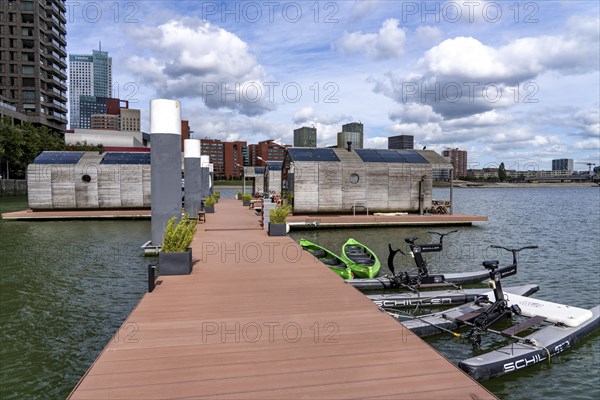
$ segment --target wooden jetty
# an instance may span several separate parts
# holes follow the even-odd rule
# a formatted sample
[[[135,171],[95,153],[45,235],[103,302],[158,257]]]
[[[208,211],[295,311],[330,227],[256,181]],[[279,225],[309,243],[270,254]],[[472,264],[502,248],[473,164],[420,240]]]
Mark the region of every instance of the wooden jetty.
[[[421,215],[417,214],[397,215],[341,215],[314,214],[310,215],[295,215],[288,217],[288,223],[292,229],[337,228],[362,227],[403,226],[426,226],[445,225],[449,226],[470,225],[474,222],[485,222],[489,219],[485,216],[461,214],[429,214]]]
[[[332,398],[454,399],[458,398],[493,399],[493,395],[388,315],[379,311],[373,303],[304,251],[290,237],[269,237],[259,226],[256,214],[236,200],[222,199],[204,224],[200,224],[193,243],[194,267],[192,275],[160,277],[154,292],[145,295],[71,393],[70,399],[124,399],[199,398],[222,399],[253,398],[267,399],[296,398]]]
[[[77,210],[46,210],[48,211],[26,209],[26,210],[4,213],[2,215],[2,219],[9,220],[28,220],[32,221],[47,220],[68,220],[91,219],[151,219],[151,209],[126,209],[104,210],[87,210],[83,209]]]

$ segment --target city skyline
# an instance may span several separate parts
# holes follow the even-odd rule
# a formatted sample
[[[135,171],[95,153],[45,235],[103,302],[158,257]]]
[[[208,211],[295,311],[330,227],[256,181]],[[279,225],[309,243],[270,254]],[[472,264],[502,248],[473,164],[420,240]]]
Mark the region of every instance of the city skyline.
[[[81,5],[69,8],[69,53],[89,52],[100,41],[113,58],[113,96],[136,102],[132,106],[142,109],[142,129],[146,131],[148,102],[157,96],[181,99],[183,117],[189,120],[195,137],[254,142],[273,138],[292,144],[294,128],[314,125],[318,131],[318,146],[334,145],[341,124],[360,120],[364,125],[364,147],[386,148],[389,135],[414,135],[416,148],[426,147],[441,153],[445,147],[466,149],[472,169],[503,163],[516,170],[536,163],[540,169],[550,169],[552,159],[571,158],[578,162],[599,163],[600,131],[598,120],[598,4],[586,1],[574,3],[548,2],[533,3],[453,2],[426,3],[412,2],[360,2],[272,3],[272,11],[260,3],[182,1],[176,3],[155,1],[150,8],[146,3],[116,2],[94,2],[101,12],[92,20]]]

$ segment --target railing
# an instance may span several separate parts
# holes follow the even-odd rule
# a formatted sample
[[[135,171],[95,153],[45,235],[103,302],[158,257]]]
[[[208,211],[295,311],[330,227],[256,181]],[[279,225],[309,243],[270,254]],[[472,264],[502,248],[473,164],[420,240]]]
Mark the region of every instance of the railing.
[[[355,217],[356,213],[356,207],[363,207],[365,210],[366,208],[366,215],[370,214],[369,213],[368,205],[368,201],[366,200],[354,200],[353,205],[353,214]]]

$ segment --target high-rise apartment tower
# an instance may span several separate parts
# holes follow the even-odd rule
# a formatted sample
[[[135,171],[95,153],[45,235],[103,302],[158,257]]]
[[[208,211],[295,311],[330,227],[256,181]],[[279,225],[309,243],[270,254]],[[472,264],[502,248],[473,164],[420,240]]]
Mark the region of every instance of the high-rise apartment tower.
[[[0,0],[0,116],[6,116],[16,123],[27,122],[59,131],[64,131],[66,127],[67,103],[66,68],[66,8],[64,0]]]

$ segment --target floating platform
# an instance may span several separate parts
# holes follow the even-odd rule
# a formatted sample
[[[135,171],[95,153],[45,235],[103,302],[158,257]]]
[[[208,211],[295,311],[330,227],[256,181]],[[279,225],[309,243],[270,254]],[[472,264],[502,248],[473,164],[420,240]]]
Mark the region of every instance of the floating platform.
[[[37,211],[27,209],[21,211],[5,213],[2,214],[2,219],[7,220],[26,220],[30,221],[51,220],[70,220],[93,219],[151,219],[151,209],[107,210],[59,210]]]
[[[270,237],[260,228],[255,213],[234,200],[221,199],[205,224],[199,225],[192,245],[194,266],[191,274],[182,276],[159,276],[154,292],[145,294],[70,395],[70,399],[162,399],[166,398],[255,399],[313,398],[318,399],[362,398],[415,399],[495,399],[493,395],[390,316],[380,311],[374,303],[342,280],[289,237]]]
[[[487,222],[487,216],[483,216],[463,214],[432,214],[420,215],[416,214],[400,215],[324,215],[316,214],[314,215],[295,215],[289,216],[287,222],[292,230],[300,229],[333,228],[370,227],[401,226],[430,226],[443,225],[448,226],[471,225],[475,222]]]

